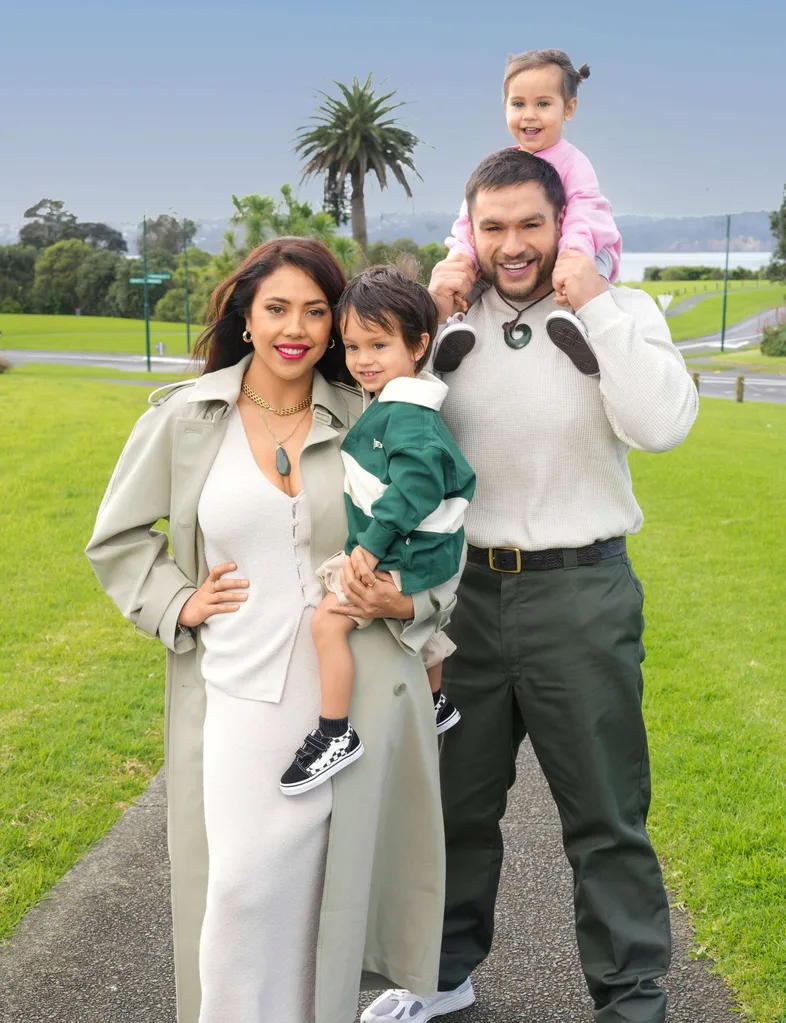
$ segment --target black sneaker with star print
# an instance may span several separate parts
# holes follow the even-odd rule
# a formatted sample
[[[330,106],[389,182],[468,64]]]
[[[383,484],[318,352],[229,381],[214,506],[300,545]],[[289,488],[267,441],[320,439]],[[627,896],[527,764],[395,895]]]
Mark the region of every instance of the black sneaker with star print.
[[[302,746],[297,750],[294,760],[282,777],[280,783],[280,790],[287,795],[296,795],[310,790],[321,784],[359,758],[364,752],[363,744],[353,727],[349,725],[347,731],[339,737],[330,736],[317,729],[307,735]]]

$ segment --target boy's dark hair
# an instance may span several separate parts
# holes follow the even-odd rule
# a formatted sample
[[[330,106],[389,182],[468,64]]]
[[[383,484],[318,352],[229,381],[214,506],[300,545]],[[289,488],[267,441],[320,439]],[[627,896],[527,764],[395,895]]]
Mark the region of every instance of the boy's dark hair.
[[[478,192],[485,190],[494,190],[531,181],[535,181],[543,188],[550,203],[554,208],[555,216],[559,216],[566,203],[565,191],[559,174],[552,164],[546,160],[521,150],[507,147],[484,158],[472,174],[466,186],[466,199],[470,218]]]
[[[351,280],[338,301],[335,311],[336,322],[342,327],[348,313],[352,309],[364,326],[377,325],[388,333],[394,333],[399,327],[406,346],[414,351],[420,347],[423,333],[428,333],[429,340],[426,350],[415,366],[418,373],[427,363],[438,326],[438,312],[434,301],[426,287],[416,281],[417,265],[414,259],[399,261],[398,266],[373,266],[364,270]]]

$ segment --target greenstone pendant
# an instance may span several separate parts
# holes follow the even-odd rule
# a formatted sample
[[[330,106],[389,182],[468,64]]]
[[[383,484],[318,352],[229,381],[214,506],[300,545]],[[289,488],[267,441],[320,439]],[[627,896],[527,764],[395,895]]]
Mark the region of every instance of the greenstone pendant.
[[[527,346],[531,340],[532,336],[532,329],[526,324],[519,324],[514,321],[503,324],[505,344],[512,349],[518,350]]]
[[[279,446],[276,450],[275,457],[276,466],[277,470],[281,476],[288,476],[291,472],[291,464],[286,452],[283,447]]]

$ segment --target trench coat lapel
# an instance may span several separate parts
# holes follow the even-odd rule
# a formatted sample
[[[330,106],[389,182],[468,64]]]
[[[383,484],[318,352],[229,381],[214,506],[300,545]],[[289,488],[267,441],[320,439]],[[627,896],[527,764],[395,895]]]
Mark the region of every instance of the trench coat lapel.
[[[314,570],[330,557],[344,549],[347,528],[343,489],[343,464],[340,453],[340,443],[349,426],[349,413],[346,403],[338,389],[330,386],[318,372],[314,376],[312,428],[301,453],[300,466],[304,489],[307,494],[311,513],[312,531],[311,559]]]
[[[175,425],[170,529],[178,567],[199,586],[203,580],[204,568],[200,563],[197,515],[199,498],[226,431],[227,416],[219,414],[216,418],[204,419],[179,418]]]

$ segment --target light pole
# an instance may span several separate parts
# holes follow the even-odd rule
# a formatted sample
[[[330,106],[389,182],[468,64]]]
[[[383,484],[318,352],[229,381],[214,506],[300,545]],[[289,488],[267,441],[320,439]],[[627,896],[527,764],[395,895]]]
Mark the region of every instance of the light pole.
[[[722,325],[720,351],[723,353],[725,349],[725,340],[727,307],[728,285],[729,252],[730,244],[730,228],[731,214],[726,214],[726,248],[724,278],[724,286],[722,310]]]

